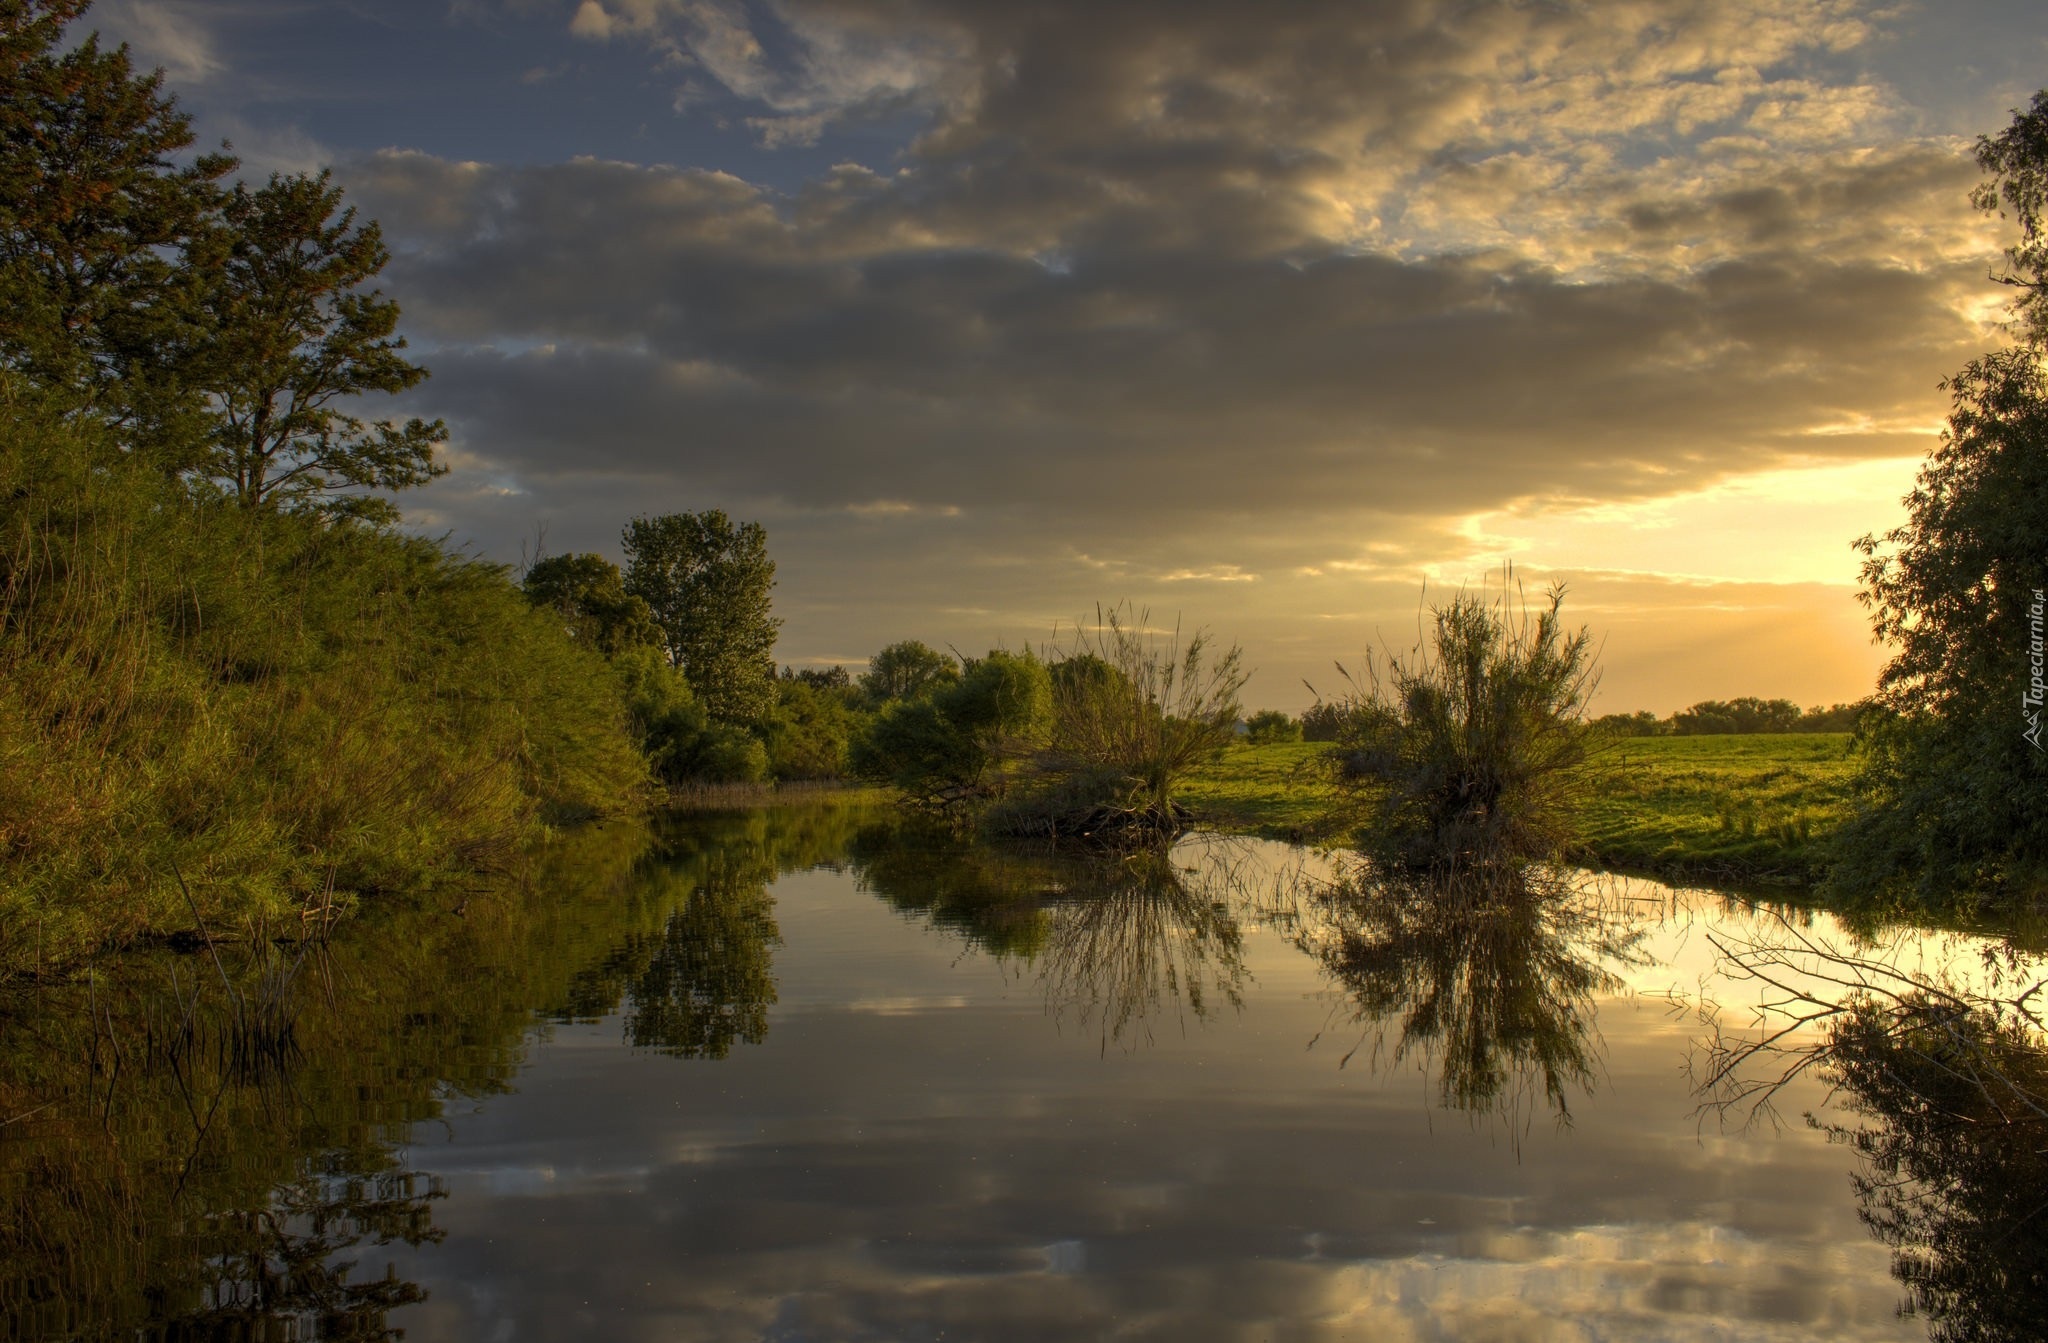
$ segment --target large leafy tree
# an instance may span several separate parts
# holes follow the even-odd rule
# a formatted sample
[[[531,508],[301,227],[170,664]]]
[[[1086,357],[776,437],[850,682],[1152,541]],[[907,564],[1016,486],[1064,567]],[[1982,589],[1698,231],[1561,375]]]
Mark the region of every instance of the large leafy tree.
[[[202,328],[191,248],[209,232],[223,193],[218,183],[237,165],[226,153],[183,157],[195,139],[157,73],[136,75],[124,46],[108,52],[94,36],[61,50],[66,29],[87,10],[90,0],[0,0],[0,296],[0,362],[71,409],[90,409],[120,426],[127,445],[187,466],[203,425],[203,408],[187,374]]]
[[[634,518],[623,531],[623,547],[628,559],[625,590],[648,603],[674,666],[681,670],[712,718],[729,723],[752,724],[763,720],[776,704],[775,668],[772,653],[780,621],[770,613],[775,567],[767,552],[765,530],[757,523],[734,524],[722,510]]]
[[[390,259],[375,221],[359,224],[327,172],[273,177],[262,188],[235,187],[202,254],[202,306],[208,344],[200,378],[214,417],[203,471],[245,507],[305,506],[387,520],[394,514],[387,501],[363,491],[406,489],[446,472],[434,454],[446,431],[442,421],[367,422],[343,409],[364,392],[395,394],[419,384],[427,371],[404,358],[405,340],[395,334],[399,307],[376,291],[362,288]]]
[[[2048,855],[2048,753],[2039,683],[2048,557],[2048,398],[2038,349],[2022,345],[1974,361],[1947,383],[1955,399],[1947,430],[1907,499],[1908,521],[1884,536],[1861,538],[1863,590],[1877,636],[1893,645],[1896,653],[1880,675],[1877,698],[1892,714],[1874,729],[1865,781],[1871,802],[1838,876],[1856,885],[1886,885],[1907,869],[1929,890],[2039,880]]]
[[[905,640],[887,646],[874,655],[860,681],[861,690],[877,705],[908,698],[924,698],[960,680],[959,664],[956,659],[917,640]]]
[[[2048,384],[2041,364],[2048,326],[2048,242],[2042,212],[2048,201],[2048,90],[2004,131],[1979,141],[1978,158],[1989,178],[1972,196],[1980,208],[2015,215],[2022,233],[1999,280],[2016,288],[2017,345],[1973,361],[1944,384],[1954,398],[1946,432],[1916,480],[1902,527],[1855,543],[1864,557],[1862,599],[1871,610],[1875,633],[1897,651],[1880,676],[1877,699],[1891,713],[1872,729],[1866,784],[1869,805],[1852,831],[1836,880],[1847,887],[1892,885],[1909,870],[1924,891],[2038,886],[2048,870],[2048,731],[2044,731],[2043,638],[2048,609]]]
[[[600,555],[582,553],[543,557],[529,566],[522,583],[529,601],[558,613],[571,636],[611,657],[628,649],[658,644],[661,636],[646,601],[627,592],[620,569]]]

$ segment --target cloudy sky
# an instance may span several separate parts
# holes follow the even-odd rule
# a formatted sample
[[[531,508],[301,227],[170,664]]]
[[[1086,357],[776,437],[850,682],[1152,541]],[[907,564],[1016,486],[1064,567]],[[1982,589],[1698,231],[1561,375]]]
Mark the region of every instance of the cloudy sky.
[[[432,379],[396,410],[448,419],[453,474],[407,501],[411,519],[513,562],[543,529],[547,551],[617,550],[631,515],[718,507],[768,528],[786,663],[854,662],[905,636],[968,650],[1042,643],[1098,603],[1126,601],[1245,646],[1251,704],[1299,709],[1370,646],[1411,644],[1421,604],[1514,571],[1533,592],[1556,580],[1604,644],[1601,710],[1657,709],[1746,693],[1830,702],[1866,694],[1881,658],[1855,600],[1855,536],[1888,527],[1946,412],[1940,377],[2002,339],[1989,265],[2005,235],[1968,206],[1972,144],[2048,81],[2048,11],[2035,0],[604,0],[102,0],[86,20],[163,69],[206,140],[230,139],[252,174],[329,166],[394,250],[383,280]]]

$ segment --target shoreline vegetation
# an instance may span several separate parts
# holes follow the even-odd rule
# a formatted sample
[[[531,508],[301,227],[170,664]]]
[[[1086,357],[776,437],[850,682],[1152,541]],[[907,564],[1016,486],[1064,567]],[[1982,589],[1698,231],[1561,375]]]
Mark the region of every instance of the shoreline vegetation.
[[[1562,850],[1567,860],[1592,867],[1667,880],[1781,888],[1816,886],[1826,875],[1830,841],[1851,814],[1858,753],[1852,733],[1729,734],[1618,739],[1595,750],[1579,772],[1584,786],[1576,835]],[[1353,839],[1364,819],[1354,798],[1332,781],[1320,761],[1331,746],[1306,741],[1235,745],[1191,774],[1181,796],[1203,827],[1303,843],[1342,845]]]
[[[362,397],[407,392],[429,375],[405,356],[397,305],[372,288],[390,253],[324,172],[237,183],[228,154],[188,155],[196,137],[157,75],[66,31],[90,0],[36,0],[0,10],[0,51],[13,79],[0,159],[0,482],[0,983],[66,976],[105,950],[180,937],[290,940],[368,897],[439,891],[529,867],[536,842],[580,821],[659,808],[727,809],[856,780],[991,835],[1156,847],[1195,823],[1350,846],[1390,873],[1461,879],[1561,859],[1686,880],[1837,887],[1879,901],[2039,901],[2048,842],[2048,757],[2012,727],[2011,705],[2040,702],[2014,654],[2048,574],[2003,501],[2037,496],[2048,410],[2038,339],[1958,375],[1949,433],[1912,501],[1914,524],[1858,545],[1877,632],[1903,647],[1868,707],[1747,699],[1586,722],[1596,678],[1590,631],[1563,624],[1561,587],[1531,603],[1514,580],[1436,606],[1416,648],[1370,653],[1347,694],[1302,716],[1244,712],[1241,650],[1123,602],[1076,621],[1063,644],[947,654],[911,638],[880,648],[857,679],[845,666],[776,669],[775,570],[762,526],[706,508],[625,519],[619,565],[599,554],[533,555],[521,572],[402,530],[395,495],[447,472],[444,423],[360,419]],[[2048,126],[2048,96],[1980,158],[2038,242],[2041,166],[2012,137]],[[1982,571],[2001,606],[1962,617],[1943,576]]]

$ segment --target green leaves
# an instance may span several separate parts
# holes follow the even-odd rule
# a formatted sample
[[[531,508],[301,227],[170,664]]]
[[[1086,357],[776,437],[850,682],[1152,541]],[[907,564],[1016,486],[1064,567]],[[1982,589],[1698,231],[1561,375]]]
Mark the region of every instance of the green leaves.
[[[403,357],[397,304],[359,288],[389,260],[375,222],[357,226],[353,209],[341,206],[342,191],[324,173],[273,177],[260,189],[237,185],[199,250],[200,308],[207,337],[194,374],[213,417],[203,471],[246,507],[310,507],[333,513],[389,519],[390,506],[361,492],[410,488],[446,472],[434,455],[446,432],[442,421],[365,422],[337,404],[367,392],[394,394],[415,387],[428,373]]]
[[[124,47],[108,53],[94,37],[60,51],[66,27],[86,10],[88,0],[0,0],[0,255],[0,362],[76,410],[93,410],[122,428],[128,450],[177,467],[188,462],[203,416],[186,373],[200,326],[192,251],[223,200],[217,183],[237,165],[227,154],[208,154],[179,162],[195,137],[156,75],[136,76]]]
[[[625,590],[648,603],[674,665],[684,673],[712,719],[749,726],[764,719],[776,703],[773,649],[780,622],[769,610],[775,566],[767,554],[765,532],[757,523],[734,524],[721,510],[635,518],[625,528],[621,541],[628,559]]]

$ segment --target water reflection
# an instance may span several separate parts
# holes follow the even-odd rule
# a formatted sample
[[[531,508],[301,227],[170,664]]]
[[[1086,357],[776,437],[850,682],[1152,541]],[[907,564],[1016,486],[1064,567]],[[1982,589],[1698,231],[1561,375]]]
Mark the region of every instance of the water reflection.
[[[1704,1094],[1712,1108],[1749,1117],[1766,1107],[1791,1078],[1810,1069],[1836,1091],[1836,1106],[1856,1120],[1809,1114],[1807,1121],[1859,1155],[1851,1180],[1864,1226],[1894,1252],[1892,1274],[1907,1291],[1901,1314],[1923,1316],[1936,1343],[2021,1343],[2038,1339],[2048,1314],[2048,1041],[2038,1001],[2048,989],[2042,958],[2007,944],[1950,945],[1948,959],[1908,970],[1897,945],[1837,944],[1779,916],[1743,939],[1716,938],[1728,977],[1752,980],[1769,990],[1748,1028],[1724,1025],[1711,1009]]]
[[[1054,1015],[1093,1031],[1100,1050],[1152,1043],[1158,1023],[1206,1020],[1218,1007],[1241,1008],[1245,983],[1243,908],[1254,892],[1246,848],[1225,838],[1195,839],[1176,846],[1109,852],[1078,846],[976,844],[936,829],[900,831],[877,827],[863,832],[854,845],[855,871],[865,886],[897,907],[960,934],[983,949],[1031,968]]]
[[[594,1020],[624,1006],[624,1034],[631,1044],[687,1058],[725,1058],[734,1043],[759,1044],[767,1034],[767,1008],[776,1001],[771,955],[781,939],[766,886],[777,872],[756,850],[711,853],[700,867],[657,873],[653,880],[676,886],[675,907],[657,931],[629,933],[594,965],[576,975],[565,1005],[550,1014],[555,1020]]]
[[[445,1119],[513,1086],[537,1020],[580,1020],[621,1012],[630,1041],[683,1056],[713,1058],[763,1037],[775,992],[771,961],[779,936],[767,887],[781,872],[840,860],[860,813],[821,806],[592,829],[569,836],[535,856],[531,870],[501,888],[384,903],[374,918],[343,925],[324,946],[278,950],[257,929],[188,956],[162,952],[126,957],[82,983],[46,987],[0,1006],[0,1337],[394,1338],[390,1312],[423,1298],[419,1285],[388,1273],[392,1250],[436,1242],[440,1178],[403,1160],[417,1124]]]
[[[1362,1049],[1375,1070],[1415,1062],[1436,1075],[1436,1100],[1447,1108],[1475,1115],[1529,1116],[1536,1092],[1561,1122],[1569,1122],[1571,1097],[1594,1087],[1598,1059],[1593,998],[1621,987],[1613,968],[1637,962],[1640,935],[1623,906],[1567,874],[1541,869],[1439,877],[1381,873],[1361,864],[1334,882],[1317,882],[1297,893],[1294,940],[1325,969],[1344,994],[1335,1024],[1363,1029],[1342,1060],[1349,1063]]]

